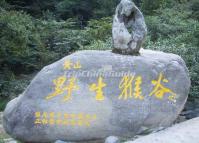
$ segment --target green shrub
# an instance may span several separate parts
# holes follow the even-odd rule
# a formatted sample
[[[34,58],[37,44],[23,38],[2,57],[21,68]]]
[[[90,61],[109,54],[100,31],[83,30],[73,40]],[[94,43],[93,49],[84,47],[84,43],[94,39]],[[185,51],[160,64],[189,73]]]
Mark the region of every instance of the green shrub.
[[[190,7],[192,11],[192,17],[198,20],[199,20],[199,1],[197,0],[193,0],[193,1]]]
[[[110,37],[105,40],[107,41],[95,40],[93,41],[88,45],[81,47],[80,50],[111,50],[112,48],[112,38]]]
[[[28,85],[35,74],[23,75],[18,76],[14,75],[12,71],[8,69],[1,69],[0,72],[0,112],[5,106],[7,101],[17,96],[23,92]]]
[[[40,31],[43,31],[40,36],[41,36],[42,42],[45,43],[46,47],[49,51],[53,52],[57,55],[52,59],[59,59],[69,54],[74,51],[79,49],[83,44],[87,44],[86,33],[82,30],[76,29],[76,20],[74,19],[69,19],[66,21],[59,22],[55,21],[40,21],[39,27]]]
[[[6,9],[9,9],[10,7],[10,6],[5,0],[1,0],[0,3],[0,12]]]
[[[175,2],[176,1],[170,0],[141,0],[141,8],[144,14],[148,15],[152,15],[158,12],[155,11],[163,7],[172,7]]]
[[[4,11],[0,13],[0,46],[1,44],[0,53],[0,65],[3,67],[9,68],[16,73],[21,73],[23,69],[24,70],[27,71],[31,70],[36,69],[41,66],[42,58],[43,60],[43,55],[40,53],[44,51],[44,48],[42,48],[42,45],[40,40],[39,33],[36,29],[33,21],[31,17],[28,15],[24,13],[15,11]]]
[[[80,21],[85,25],[87,21],[91,19],[92,18],[100,18],[104,17],[111,16],[114,14],[115,8],[119,2],[121,0],[60,0],[58,4],[55,5],[56,10],[55,12],[58,17],[65,20],[65,19],[69,18],[73,17],[71,18],[77,17],[79,21]]]
[[[0,14],[0,46],[1,44],[0,53],[0,93],[0,97],[11,98],[16,96],[21,93],[25,88],[29,82],[29,80],[24,80],[20,75],[27,74],[31,74],[36,71],[40,70],[43,66],[48,64],[60,58],[69,53],[68,51],[64,52],[64,50],[68,48],[63,49],[59,48],[53,49],[55,46],[53,48],[49,47],[51,41],[51,37],[57,29],[50,25],[46,26],[42,25],[42,21],[34,19],[30,16],[25,13],[21,12],[13,11],[7,11],[3,10]],[[64,27],[63,24],[55,23],[56,27]]]
[[[30,16],[24,13],[15,11],[3,11],[0,15],[0,29],[1,27],[0,36],[0,45],[2,45],[0,51],[0,65],[5,68],[11,71],[15,74],[28,74],[40,69],[45,65],[50,63],[68,54],[73,50],[78,49],[76,45],[78,45],[78,41],[83,40],[83,38],[79,36],[78,30],[69,30],[69,26],[71,28],[73,22],[67,22],[45,21],[34,19]]]
[[[171,9],[165,8],[167,9],[161,9],[157,11],[159,11],[159,15],[150,16],[146,16],[146,21],[148,28],[149,34],[151,39],[150,40],[155,42],[156,41],[160,38],[162,39],[166,38],[167,39],[173,39],[172,37],[178,37],[174,39],[176,40],[176,44],[186,43],[195,46],[198,44],[198,40],[197,36],[199,23],[195,20],[189,18],[190,12],[185,7],[176,6],[176,7]]]
[[[196,40],[196,43],[199,47],[199,39],[198,41],[199,37],[199,23],[195,28],[195,32],[194,30],[193,34]]]
[[[87,33],[88,38],[91,40],[99,40],[106,41],[108,37],[112,36],[111,35],[112,23],[112,18],[110,17],[105,17],[107,18],[103,18],[96,20],[91,20],[88,22],[88,26],[85,28]]]
[[[3,111],[5,108],[7,104],[10,100],[10,98],[7,98],[3,97],[5,98],[0,97],[0,111]],[[0,139],[0,143],[1,143],[1,137]]]

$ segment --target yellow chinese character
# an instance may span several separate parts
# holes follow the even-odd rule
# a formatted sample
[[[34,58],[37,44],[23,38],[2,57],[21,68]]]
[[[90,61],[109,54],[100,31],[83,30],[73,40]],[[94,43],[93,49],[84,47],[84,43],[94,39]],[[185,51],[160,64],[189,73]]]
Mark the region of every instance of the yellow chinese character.
[[[79,88],[76,84],[75,86],[76,79],[77,78],[73,77],[69,79],[69,84],[63,89],[66,90],[67,90],[67,94],[64,98],[64,101],[67,101],[71,99],[72,91],[74,90],[78,90]]]
[[[77,116],[77,118],[78,126],[82,126],[83,124],[84,114],[83,113],[79,113]]]
[[[64,89],[63,86],[66,80],[66,77],[65,76],[61,76],[61,77],[56,78],[58,79],[53,80],[53,82],[55,86],[55,91],[51,94],[46,97],[46,99],[50,99],[60,94],[63,94],[64,93]]]
[[[41,124],[41,119],[36,119],[34,123],[35,124]]]
[[[56,115],[56,118],[59,119],[62,117],[62,113],[60,112],[59,111]]]
[[[79,120],[82,120],[84,116],[84,114],[83,113],[79,113],[77,116]]]
[[[85,126],[89,127],[91,124],[89,120],[85,120],[84,122]]]
[[[106,87],[106,85],[103,81],[103,78],[101,77],[99,77],[98,81],[98,85],[96,84],[92,84],[90,87],[90,91],[96,91],[96,98],[95,96],[96,100],[101,101],[105,100],[104,99],[104,97],[102,89],[105,87]]]
[[[47,118],[48,116],[47,112],[43,112],[42,116],[43,118]]]
[[[50,118],[54,118],[55,114],[54,112],[50,112],[49,114]]]
[[[74,70],[75,69],[81,69],[81,65],[79,61],[77,62],[73,65]]]
[[[97,119],[97,115],[95,113],[92,118],[94,120],[96,120]]]
[[[83,126],[83,121],[82,120],[78,120],[77,122],[78,126]]]
[[[123,90],[122,91],[120,95],[119,94],[119,99],[123,99],[122,98],[125,100],[129,99],[127,98],[132,98],[132,82],[134,78],[134,76],[124,76],[121,81],[119,85],[119,89]]]
[[[86,114],[85,118],[88,120],[92,119],[91,118],[91,115],[90,114]]]
[[[77,90],[79,88],[77,87],[79,86],[75,85],[76,79],[75,77],[70,78],[69,81],[68,85],[64,86],[64,84],[66,81],[67,80],[65,76],[62,76],[54,80],[53,81],[53,82],[55,86],[54,92],[46,97],[47,100],[52,98],[56,96],[64,93],[64,91],[67,91],[67,95],[64,97],[64,101],[67,101],[71,99],[72,92],[73,90]]]
[[[69,114],[65,113],[64,116],[64,118],[68,119],[69,118]]]
[[[76,114],[72,113],[70,115],[69,113],[69,117],[72,119],[75,119],[76,118]]]
[[[36,118],[40,118],[41,117],[41,113],[39,112],[35,112],[35,116]]]
[[[70,60],[66,60],[64,63],[64,69],[67,70],[71,69],[72,64],[73,65]]]
[[[62,124],[62,120],[61,119],[57,119],[56,122],[57,125],[61,125]]]
[[[54,125],[55,124],[55,120],[54,119],[50,119],[49,122],[50,125]]]
[[[41,124],[41,118],[40,120],[41,116],[41,113],[39,112],[35,112],[35,118],[36,118],[34,123],[37,124]]]
[[[155,86],[153,90],[150,94],[149,96],[155,95],[155,97],[159,99],[163,99],[164,95],[167,93],[171,94],[168,99],[175,102],[175,99],[176,95],[173,91],[168,88],[164,87],[161,83],[162,82],[166,83],[170,82],[168,80],[164,78],[162,73],[160,73],[158,80],[152,80],[152,84]]]
[[[74,126],[78,125],[77,124],[76,120],[72,119],[71,121],[70,119],[70,125]]]
[[[47,123],[48,125],[48,120],[46,119],[42,119],[42,124],[46,125]]]
[[[140,86],[142,83],[142,78],[143,77],[139,76],[136,78],[135,85],[134,94],[134,98],[137,99],[143,100],[144,98],[142,95],[141,86]]]
[[[90,114],[86,114],[85,118],[84,119],[85,124],[86,126],[90,126],[91,125],[91,121],[93,121],[93,117],[92,119],[93,116]]]
[[[69,125],[69,121],[67,120],[63,120],[63,125],[68,126]]]

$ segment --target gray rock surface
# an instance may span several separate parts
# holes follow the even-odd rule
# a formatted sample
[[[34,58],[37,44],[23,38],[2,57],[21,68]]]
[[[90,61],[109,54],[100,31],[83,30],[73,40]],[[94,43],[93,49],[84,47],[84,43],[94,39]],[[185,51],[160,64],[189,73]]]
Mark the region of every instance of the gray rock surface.
[[[60,140],[56,140],[58,141],[55,141],[55,143],[73,143],[71,142],[65,142]]]
[[[107,137],[104,143],[119,143],[120,142],[118,137],[114,136],[110,136],[108,137]]]
[[[3,131],[3,127],[2,125],[3,123],[2,122],[3,114],[4,113],[0,112],[0,135]]]
[[[124,142],[127,143],[198,143],[199,141],[199,118],[195,118],[190,120],[189,120],[185,122],[179,123],[181,124],[177,124],[172,127],[166,129],[162,131],[148,135],[144,137],[142,137],[136,140],[132,141]]]
[[[144,18],[143,14],[141,12],[131,0],[121,0],[120,4],[117,6],[113,22],[112,32],[113,44],[113,52],[124,54],[138,54],[147,33],[147,29]],[[129,29],[133,30],[129,32],[128,29]]]
[[[43,68],[32,81],[26,90],[17,98],[9,102],[4,112],[3,123],[5,129],[12,137],[25,142],[53,142],[57,140],[70,141],[83,141],[99,139],[103,139],[109,136],[131,137],[144,131],[150,129],[170,126],[182,110],[186,101],[190,86],[190,80],[188,76],[188,72],[184,62],[179,56],[162,52],[147,50],[141,50],[139,56],[134,56],[115,54],[110,51],[80,51],[66,57],[50,65]],[[160,84],[166,93],[159,90],[152,92],[157,85],[159,79],[161,79]],[[162,75],[165,78],[158,78]],[[52,120],[56,121],[53,125]],[[52,113],[56,114],[54,118]],[[102,90],[98,90],[100,86]]]

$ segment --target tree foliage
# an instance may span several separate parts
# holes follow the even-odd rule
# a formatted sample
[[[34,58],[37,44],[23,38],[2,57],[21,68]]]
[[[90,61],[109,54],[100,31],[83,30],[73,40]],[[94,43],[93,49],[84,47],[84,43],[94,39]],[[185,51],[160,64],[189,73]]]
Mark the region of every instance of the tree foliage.
[[[198,0],[194,0],[191,4],[190,9],[191,7],[193,18],[194,18],[198,20],[199,20],[199,1]]]
[[[19,70],[24,70],[28,68],[26,67],[36,67],[36,61],[38,61],[42,59],[42,55],[38,53],[43,53],[42,45],[41,47],[42,44],[39,38],[39,35],[37,31],[33,21],[32,18],[24,13],[15,11],[2,11],[0,14],[0,43],[1,47],[0,52],[0,58],[1,56],[0,63],[1,67],[6,67],[10,68],[15,72],[19,72]],[[32,61],[34,60],[35,62]]]

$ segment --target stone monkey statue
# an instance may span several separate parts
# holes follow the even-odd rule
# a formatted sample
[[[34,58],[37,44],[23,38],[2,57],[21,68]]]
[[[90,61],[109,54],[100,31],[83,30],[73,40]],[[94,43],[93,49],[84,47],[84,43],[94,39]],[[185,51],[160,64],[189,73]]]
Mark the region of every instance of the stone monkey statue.
[[[121,1],[117,7],[113,22],[112,32],[113,44],[113,52],[119,53],[122,54],[129,54],[133,55],[134,54],[138,54],[144,40],[147,33],[147,29],[144,18],[143,14],[141,12],[131,0],[121,0]],[[129,30],[131,31],[133,32],[129,33]]]

